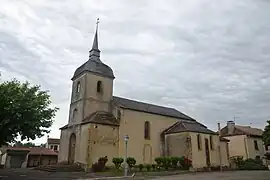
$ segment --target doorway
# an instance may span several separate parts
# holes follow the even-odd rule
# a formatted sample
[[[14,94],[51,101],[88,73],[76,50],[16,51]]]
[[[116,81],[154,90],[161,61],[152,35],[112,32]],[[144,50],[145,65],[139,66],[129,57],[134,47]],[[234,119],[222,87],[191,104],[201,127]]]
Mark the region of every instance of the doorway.
[[[69,164],[73,164],[74,163],[75,155],[76,141],[76,137],[74,133],[72,133],[70,137],[69,144],[69,153],[68,160]]]
[[[206,164],[208,167],[211,165],[210,160],[210,155],[209,146],[209,142],[207,138],[205,138],[205,150]]]

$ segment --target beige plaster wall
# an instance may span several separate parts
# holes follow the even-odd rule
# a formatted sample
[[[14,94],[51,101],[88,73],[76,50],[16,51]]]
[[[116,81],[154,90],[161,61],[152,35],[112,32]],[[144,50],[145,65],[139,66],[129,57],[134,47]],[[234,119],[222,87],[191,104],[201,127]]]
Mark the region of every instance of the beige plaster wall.
[[[219,139],[218,135],[212,135],[199,133],[201,134],[201,150],[198,149],[197,140],[197,133],[190,132],[191,141],[192,147],[192,163],[194,168],[200,168],[205,167],[207,166],[206,161],[205,143],[205,139],[207,138],[209,142],[209,146],[210,152],[209,150],[210,160],[211,166],[218,166],[219,164],[219,154],[218,147]],[[213,138],[213,148],[211,151],[210,146],[210,136],[214,137]]]
[[[128,149],[128,155],[136,158],[138,164],[143,163],[154,163],[155,157],[161,156],[161,149],[160,136],[161,132],[173,124],[177,121],[177,119],[158,115],[129,110],[127,109],[122,109],[119,133],[119,155],[123,157],[125,153],[124,138],[126,134],[129,136]],[[150,140],[144,140],[144,125],[145,121],[150,121]]]
[[[220,142],[221,154],[221,162],[222,166],[228,166],[228,168],[230,164],[229,163],[229,158],[228,154],[229,156],[228,151],[229,147],[228,142],[224,141],[222,141]]]
[[[165,139],[167,150],[168,156],[174,156],[179,157],[184,156],[190,159],[192,159],[192,151],[191,146],[190,137],[188,132],[182,132],[184,133],[180,133],[170,134],[166,135]]]
[[[119,157],[118,151],[119,143],[119,128],[115,126],[111,126],[98,124],[92,124],[90,125],[89,138],[87,150],[88,150],[88,163],[90,167],[92,163],[96,163],[100,157],[102,157],[107,156],[108,160],[107,165],[112,165],[112,158],[117,157]]]
[[[246,138],[247,146],[248,158],[256,159],[254,158],[257,156],[263,157],[265,153],[265,148],[263,144],[263,142],[261,138],[252,137],[248,137]],[[257,150],[255,149],[254,140],[256,140],[257,141],[259,150]]]
[[[246,135],[239,135],[237,136],[227,136],[226,139],[230,140],[229,145],[229,151],[230,157],[236,156],[240,156],[244,157],[245,160],[248,156],[248,155],[247,151],[248,153],[246,142]]]

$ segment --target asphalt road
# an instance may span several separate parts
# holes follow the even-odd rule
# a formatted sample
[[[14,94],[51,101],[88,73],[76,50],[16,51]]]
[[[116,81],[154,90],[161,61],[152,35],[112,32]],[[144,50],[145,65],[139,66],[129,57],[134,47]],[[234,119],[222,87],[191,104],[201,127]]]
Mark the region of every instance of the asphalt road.
[[[270,180],[270,171],[230,171],[226,172],[211,172],[199,173],[185,174],[173,176],[153,177],[148,179],[163,180]],[[54,173],[25,169],[0,169],[0,180],[72,180],[83,179],[88,180],[92,179],[91,174],[87,173],[79,172],[58,172]],[[141,179],[143,178],[138,178]]]

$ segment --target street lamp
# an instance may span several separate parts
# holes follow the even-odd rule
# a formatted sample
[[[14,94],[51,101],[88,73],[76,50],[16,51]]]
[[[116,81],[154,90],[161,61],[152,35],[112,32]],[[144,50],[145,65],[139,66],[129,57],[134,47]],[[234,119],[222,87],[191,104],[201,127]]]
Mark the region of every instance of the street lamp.
[[[125,156],[124,161],[125,165],[124,176],[127,176],[128,169],[127,156],[127,144],[129,139],[128,135],[126,135],[124,136],[125,146]]]

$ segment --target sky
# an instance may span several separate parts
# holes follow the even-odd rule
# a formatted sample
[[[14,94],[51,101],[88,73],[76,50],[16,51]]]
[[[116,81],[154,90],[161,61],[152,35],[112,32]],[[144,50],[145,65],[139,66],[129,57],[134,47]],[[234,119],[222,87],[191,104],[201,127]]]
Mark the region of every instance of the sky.
[[[227,121],[235,118],[236,124],[247,125],[263,128],[267,119],[270,119],[270,5],[270,1],[266,0],[155,0],[138,0],[134,1],[118,0],[35,0],[1,0],[0,13],[0,61],[1,81],[8,80],[13,78],[41,85],[42,90],[49,90],[53,105],[60,108],[56,115],[51,131],[50,137],[60,138],[59,127],[67,124],[72,82],[71,78],[76,68],[88,60],[88,52],[91,48],[95,27],[96,18],[100,17],[99,32],[99,47],[101,51],[101,60],[112,68],[116,77],[114,81],[114,95],[160,105],[173,107],[203,123],[211,129],[216,130],[218,121],[224,126]],[[46,136],[33,142],[42,143],[46,142]]]

